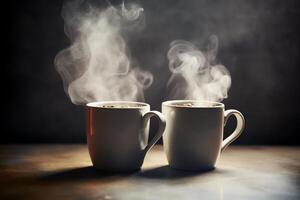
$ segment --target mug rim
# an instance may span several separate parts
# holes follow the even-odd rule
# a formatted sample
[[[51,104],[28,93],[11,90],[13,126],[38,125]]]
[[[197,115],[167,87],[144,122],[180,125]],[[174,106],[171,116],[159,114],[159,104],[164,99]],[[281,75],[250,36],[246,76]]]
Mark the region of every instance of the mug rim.
[[[175,108],[193,109],[210,108],[223,108],[226,106],[222,103],[213,101],[193,100],[167,100],[169,101],[164,101],[162,104],[162,106],[165,106]],[[173,104],[178,104],[180,103],[200,103],[209,104],[207,105],[195,106],[191,107],[185,106],[175,105]]]
[[[110,109],[119,110],[117,109],[124,110],[141,109],[146,108],[150,108],[150,105],[146,103],[142,102],[132,101],[94,101],[96,102],[91,102],[86,104],[86,107],[92,108],[103,109]],[[122,107],[101,107],[101,106],[106,104],[132,104],[130,105],[134,104],[138,106]]]

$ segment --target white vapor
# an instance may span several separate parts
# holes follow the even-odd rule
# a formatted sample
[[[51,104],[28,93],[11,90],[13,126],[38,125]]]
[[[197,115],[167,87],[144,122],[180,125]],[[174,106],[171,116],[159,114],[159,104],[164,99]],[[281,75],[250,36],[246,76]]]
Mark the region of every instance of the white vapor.
[[[124,3],[117,8],[111,5],[102,10],[89,4],[85,5],[83,0],[67,1],[62,8],[62,15],[65,22],[65,32],[71,41],[71,45],[57,54],[55,58],[55,65],[58,72],[61,76],[63,80],[64,88],[73,103],[78,104],[83,104],[94,101],[111,100],[121,100],[144,101],[144,97],[143,90],[152,84],[153,77],[150,72],[144,71],[137,66],[133,64],[128,48],[124,39],[121,34],[123,30],[137,28],[140,24],[143,8],[136,5],[131,5],[126,8]]]
[[[170,45],[171,46],[168,52],[169,68],[172,73],[172,75],[168,82],[168,99],[186,99],[210,101],[221,101],[225,98],[227,98],[227,94],[231,84],[231,78],[227,69],[222,64],[215,64],[215,60],[218,48],[218,38],[214,35],[210,37],[209,44],[204,52],[200,50],[194,45],[188,41],[180,40],[173,41]]]

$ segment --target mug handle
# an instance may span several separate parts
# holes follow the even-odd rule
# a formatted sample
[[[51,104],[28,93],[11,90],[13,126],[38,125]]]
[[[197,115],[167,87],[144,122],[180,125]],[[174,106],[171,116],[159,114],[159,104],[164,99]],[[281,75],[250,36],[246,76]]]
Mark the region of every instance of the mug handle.
[[[243,115],[238,110],[230,109],[231,110],[226,110],[224,113],[224,126],[225,126],[227,121],[229,117],[233,115],[236,117],[237,121],[237,125],[235,129],[231,135],[229,136],[224,140],[222,142],[221,152],[223,152],[226,148],[229,145],[240,136],[240,135],[244,129],[245,125],[245,119]]]
[[[155,117],[159,119],[159,125],[157,133],[155,135],[145,148],[144,151],[146,154],[154,145],[162,136],[166,126],[166,122],[164,117],[163,114],[157,111],[150,111],[146,113],[145,113],[142,120],[143,120],[143,125],[144,129],[147,125],[147,124],[151,117],[155,116]]]

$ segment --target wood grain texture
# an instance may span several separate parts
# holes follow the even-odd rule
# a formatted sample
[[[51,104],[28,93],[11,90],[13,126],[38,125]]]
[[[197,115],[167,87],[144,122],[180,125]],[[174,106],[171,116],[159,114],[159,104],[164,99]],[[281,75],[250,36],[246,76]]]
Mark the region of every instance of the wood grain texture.
[[[248,147],[232,146],[221,155],[215,170],[206,172],[188,172],[172,170],[168,166],[162,146],[157,146],[150,151],[146,157],[142,170],[124,174],[113,174],[97,171],[92,168],[86,145],[1,145],[0,150],[0,199],[102,199],[217,199],[300,199],[300,147],[272,147],[256,146]]]

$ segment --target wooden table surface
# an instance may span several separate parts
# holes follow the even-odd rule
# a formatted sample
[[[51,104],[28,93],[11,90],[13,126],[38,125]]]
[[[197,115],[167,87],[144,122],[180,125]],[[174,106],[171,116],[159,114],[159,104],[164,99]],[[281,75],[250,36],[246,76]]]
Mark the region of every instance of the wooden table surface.
[[[208,172],[186,172],[173,170],[168,167],[162,146],[155,146],[146,157],[141,171],[123,174],[110,174],[97,171],[92,168],[86,145],[1,145],[0,150],[0,199],[88,199],[123,199],[127,200],[156,199],[201,199],[205,200],[210,199],[224,200],[237,199],[300,199],[300,147],[231,146],[223,153],[218,161],[216,169]]]

